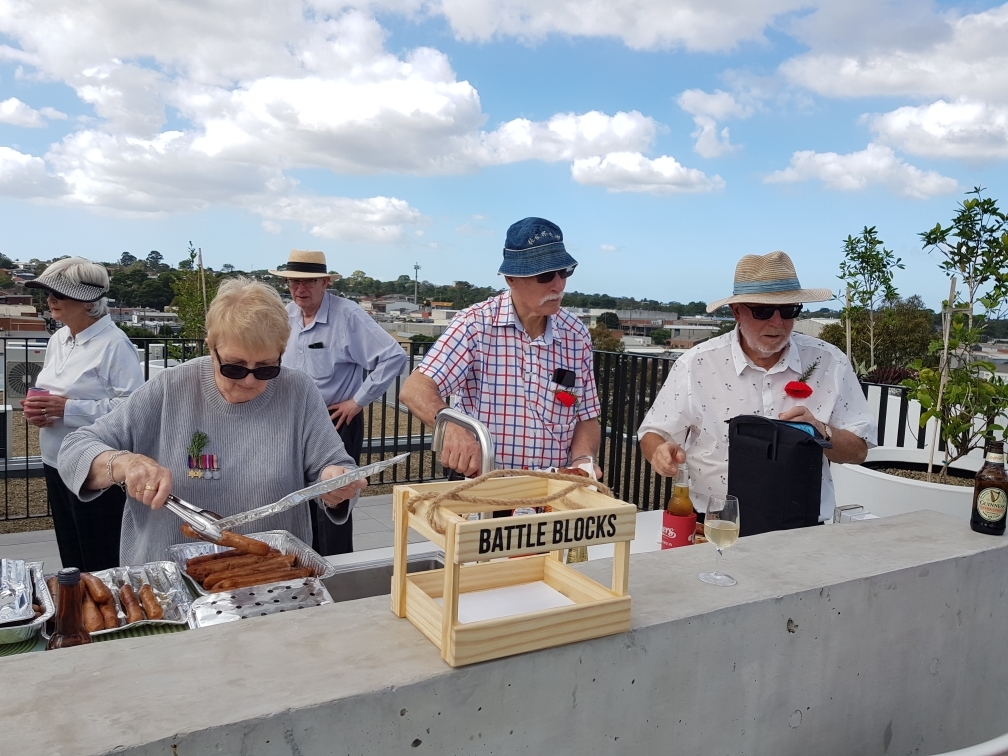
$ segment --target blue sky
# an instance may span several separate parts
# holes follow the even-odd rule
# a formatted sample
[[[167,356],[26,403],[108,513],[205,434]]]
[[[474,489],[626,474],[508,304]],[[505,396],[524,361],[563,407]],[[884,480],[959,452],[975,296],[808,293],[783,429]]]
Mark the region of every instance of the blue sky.
[[[803,285],[840,287],[836,277],[844,237],[870,224],[907,265],[895,280],[902,295],[918,293],[936,307],[948,290],[935,258],[921,250],[917,233],[951,217],[964,192],[979,184],[1008,205],[1008,4],[778,0],[610,0],[485,0],[213,3],[51,2],[6,2],[0,18],[0,251],[18,259],[76,253],[102,261],[158,249],[171,263],[183,258],[188,240],[201,247],[208,265],[275,266],[292,247],[324,250],[332,269],[386,278],[412,273],[416,261],[427,281],[503,285],[495,274],[507,225],[530,214],[557,221],[580,265],[569,289],[670,300],[711,300],[730,293],[733,266],[740,255],[783,249],[793,256]]]

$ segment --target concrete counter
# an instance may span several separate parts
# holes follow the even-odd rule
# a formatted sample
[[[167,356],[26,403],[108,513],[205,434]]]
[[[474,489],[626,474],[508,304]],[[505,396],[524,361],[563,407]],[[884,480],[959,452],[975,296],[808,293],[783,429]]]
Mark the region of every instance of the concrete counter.
[[[752,536],[725,552],[724,569],[739,580],[735,588],[708,587],[695,576],[714,565],[714,548],[702,546],[632,556],[633,630],[629,633],[453,670],[411,624],[391,614],[386,596],[187,632],[0,659],[0,750],[5,754],[190,754],[535,753],[928,754],[980,742],[1008,731],[1004,692],[1008,690],[1008,598],[1008,540],[973,534],[966,523],[924,511],[875,521]],[[604,581],[610,565],[606,559],[582,567]]]

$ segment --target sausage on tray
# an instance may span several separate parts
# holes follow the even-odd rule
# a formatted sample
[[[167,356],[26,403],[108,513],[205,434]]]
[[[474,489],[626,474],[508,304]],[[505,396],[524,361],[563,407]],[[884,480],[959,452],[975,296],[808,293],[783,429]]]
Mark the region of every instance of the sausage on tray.
[[[153,620],[159,620],[163,618],[164,612],[154,593],[150,585],[145,583],[141,588],[139,594],[139,600],[148,619]]]
[[[213,542],[218,545],[233,548],[244,554],[253,554],[259,556],[266,556],[270,551],[269,545],[264,542],[225,530],[220,540]],[[200,540],[209,540],[200,536],[187,522],[181,526],[181,532],[187,537]]]
[[[213,590],[217,591],[226,591],[263,584],[309,577],[312,571],[308,568],[287,568],[274,572],[268,572],[255,575],[229,579],[217,584]]]
[[[280,556],[279,551],[277,554],[265,556],[245,555],[234,557],[224,560],[219,560],[212,562],[198,564],[191,567],[187,566],[187,572],[193,579],[202,580],[212,573],[223,571],[229,569],[252,565],[263,562],[271,558],[271,556]]]
[[[97,605],[100,611],[104,621],[104,629],[117,629],[120,625],[120,621],[113,601]]]
[[[91,633],[104,629],[105,625],[104,619],[100,610],[91,597],[89,592],[83,591],[83,620],[86,630]]]
[[[197,556],[187,560],[186,565],[187,569],[192,566],[222,559],[226,559],[231,557],[240,556],[240,552],[233,549],[229,549],[222,552],[213,553]]]
[[[101,604],[106,603],[112,599],[112,595],[108,586],[102,581],[90,573],[86,572],[81,572],[81,580],[85,585],[89,594],[96,604]]]
[[[127,623],[130,624],[141,621],[145,618],[143,611],[132,587],[128,582],[119,589],[119,597],[124,611],[127,617]]]
[[[246,566],[211,573],[203,580],[203,587],[207,590],[211,590],[213,586],[227,579],[272,572],[281,569],[292,567],[296,559],[296,555],[291,554],[268,558],[263,562]]]

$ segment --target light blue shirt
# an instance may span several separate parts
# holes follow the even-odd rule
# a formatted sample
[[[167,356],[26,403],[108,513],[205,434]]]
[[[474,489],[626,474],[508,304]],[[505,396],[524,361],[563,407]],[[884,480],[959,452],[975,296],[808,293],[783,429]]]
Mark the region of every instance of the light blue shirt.
[[[407,355],[393,337],[383,329],[357,304],[326,292],[313,322],[304,327],[302,312],[295,302],[287,305],[291,331],[283,357],[284,366],[302,370],[313,378],[327,406],[353,398],[358,405],[365,407],[382,396],[406,363]],[[370,372],[366,379],[362,376],[364,368]]]

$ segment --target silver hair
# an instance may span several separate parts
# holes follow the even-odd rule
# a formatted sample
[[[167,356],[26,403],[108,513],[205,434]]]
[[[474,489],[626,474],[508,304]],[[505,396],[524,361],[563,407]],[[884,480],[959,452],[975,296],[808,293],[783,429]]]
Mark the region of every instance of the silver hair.
[[[108,289],[110,282],[108,271],[104,266],[81,257],[68,257],[55,261],[48,266],[41,276],[58,274],[74,283],[90,285]],[[86,314],[90,317],[99,318],[108,313],[107,298],[103,297],[92,303]]]

